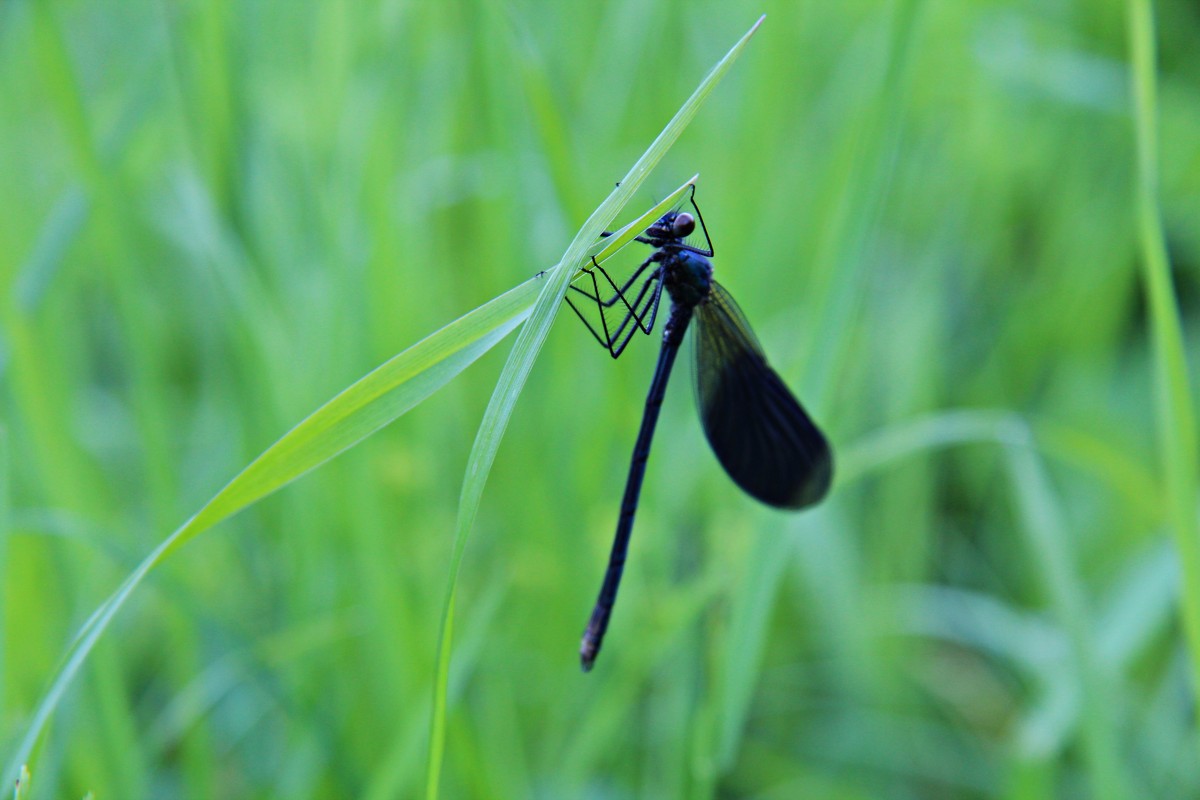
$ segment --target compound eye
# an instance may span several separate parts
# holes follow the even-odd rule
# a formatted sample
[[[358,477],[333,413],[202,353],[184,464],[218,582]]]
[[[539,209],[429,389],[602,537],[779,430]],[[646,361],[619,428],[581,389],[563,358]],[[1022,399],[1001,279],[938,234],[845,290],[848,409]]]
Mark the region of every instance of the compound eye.
[[[672,222],[672,232],[675,238],[685,238],[691,234],[695,228],[695,219],[690,213],[682,212],[677,215]]]

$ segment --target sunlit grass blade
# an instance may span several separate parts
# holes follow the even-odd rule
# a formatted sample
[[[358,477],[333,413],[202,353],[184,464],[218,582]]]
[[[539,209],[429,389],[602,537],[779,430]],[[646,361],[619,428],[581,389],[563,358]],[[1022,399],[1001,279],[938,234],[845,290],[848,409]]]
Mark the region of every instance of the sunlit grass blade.
[[[470,455],[460,500],[455,539],[439,636],[438,660],[435,678],[426,787],[426,798],[437,798],[445,743],[446,691],[448,678],[457,580],[468,537],[473,524],[485,483],[513,408],[570,282],[587,258],[589,250],[687,126],[703,102],[727,72],[765,18],[761,17],[712,69],[616,187],[582,226],[544,288],[527,323],[523,326],[485,412]],[[610,245],[613,252],[634,236],[636,221],[629,226],[600,252],[606,254]],[[644,215],[648,225],[652,211]]]
[[[431,395],[496,344],[526,318],[544,276],[531,279],[469,313],[392,358],[328,402],[277,441],[209,501],[196,514],[162,542],[93,614],[77,633],[53,681],[35,711],[18,748],[6,763],[5,778],[12,781],[20,765],[25,762],[51,714],[106,628],[147,574],[171,553],[207,529],[299,477],[377,431]]]

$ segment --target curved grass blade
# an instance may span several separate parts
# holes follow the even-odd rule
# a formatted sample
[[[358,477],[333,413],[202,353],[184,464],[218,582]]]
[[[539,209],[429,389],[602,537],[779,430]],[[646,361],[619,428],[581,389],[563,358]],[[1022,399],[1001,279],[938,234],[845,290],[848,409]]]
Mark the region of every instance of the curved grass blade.
[[[1141,274],[1147,297],[1154,345],[1156,412],[1161,465],[1170,526],[1173,532],[1183,575],[1180,610],[1186,637],[1193,697],[1200,693],[1200,524],[1196,511],[1200,490],[1200,455],[1197,450],[1195,417],[1178,300],[1172,282],[1170,260],[1166,244],[1159,192],[1155,27],[1153,5],[1149,0],[1131,0],[1127,3],[1136,143],[1136,220],[1141,256]]]
[[[221,490],[193,516],[151,552],[77,632],[51,684],[36,709],[19,746],[6,763],[4,780],[13,781],[21,765],[26,761],[53,711],[110,622],[149,572],[175,550],[214,525],[287,484],[369,436],[424,400],[500,341],[529,315],[537,290],[545,283],[543,274],[529,280],[453,322],[389,360],[346,389],[278,440]]]
[[[527,324],[522,328],[486,410],[469,458],[460,503],[440,631],[427,771],[426,798],[438,797],[441,767],[444,755],[447,691],[456,587],[462,559],[486,480],[513,407],[572,278],[584,264],[597,239],[694,117],[699,107],[734,62],[765,18],[761,17],[708,74],[634,166],[585,223],[567,249],[557,269],[552,271]],[[645,225],[638,221],[626,227],[619,235],[608,237],[596,257],[599,262],[633,239]]]

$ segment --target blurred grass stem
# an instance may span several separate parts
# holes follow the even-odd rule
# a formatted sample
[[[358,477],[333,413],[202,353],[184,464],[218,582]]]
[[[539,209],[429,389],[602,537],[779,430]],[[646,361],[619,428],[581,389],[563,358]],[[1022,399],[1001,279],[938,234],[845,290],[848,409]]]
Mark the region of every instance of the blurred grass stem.
[[[1159,202],[1155,25],[1151,0],[1131,0],[1127,2],[1137,156],[1136,185],[1136,217],[1138,241],[1141,252],[1142,277],[1148,299],[1154,347],[1157,413],[1161,465],[1166,486],[1167,518],[1174,535],[1182,572],[1181,612],[1186,633],[1193,690],[1200,688],[1200,527],[1197,522],[1197,463],[1196,430],[1178,305],[1172,283]]]

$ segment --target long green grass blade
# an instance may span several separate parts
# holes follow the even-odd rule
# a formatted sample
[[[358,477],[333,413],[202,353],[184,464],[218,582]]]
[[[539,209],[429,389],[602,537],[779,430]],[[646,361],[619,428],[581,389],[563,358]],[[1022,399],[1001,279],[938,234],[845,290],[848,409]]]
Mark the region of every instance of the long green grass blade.
[[[1157,402],[1157,421],[1161,466],[1165,479],[1168,514],[1182,568],[1181,612],[1188,646],[1193,694],[1200,691],[1200,523],[1197,519],[1198,475],[1196,428],[1178,304],[1172,282],[1159,202],[1156,54],[1154,17],[1151,0],[1130,0],[1127,4],[1132,71],[1135,131],[1137,144],[1136,177],[1136,222],[1141,255],[1141,273],[1148,301],[1154,347]]]
[[[1200,260],[1200,17],[1160,0],[1119,0],[1116,15],[1026,13],[1008,3],[782,3],[639,191],[588,250],[612,277],[646,253],[636,242],[603,261],[660,210],[647,207],[695,173],[720,279],[741,302],[773,365],[834,442],[838,488],[825,506],[795,517],[759,508],[727,480],[700,431],[687,378],[671,389],[659,424],[622,615],[628,646],[590,678],[569,661],[608,535],[653,352],[634,346],[618,363],[589,350],[571,312],[547,338],[490,475],[464,557],[449,635],[441,797],[960,797],[1033,800],[1071,795],[1200,798],[1194,496],[1199,312],[1193,278]],[[605,3],[331,3],[301,15],[289,4],[231,0],[148,14],[83,1],[0,4],[0,109],[0,196],[0,586],[0,773],[34,726],[25,797],[182,795],[414,797],[426,794],[439,633],[467,451],[517,332],[383,434],[260,503],[254,499],[355,428],[302,429],[217,498],[213,497],[296,424],[389,357],[545,268],[522,300],[527,315],[573,236],[758,11],[622,0]],[[210,509],[179,533],[169,559],[153,550],[212,500]],[[77,671],[55,706],[42,700],[64,669]]]
[[[438,660],[435,678],[426,789],[426,798],[437,798],[444,752],[447,705],[446,692],[452,651],[450,644],[458,575],[485,483],[513,408],[570,282],[587,258],[589,250],[691,121],[700,106],[727,72],[763,21],[762,16],[712,69],[616,187],[584,224],[568,247],[557,269],[552,271],[527,324],[523,326],[486,410],[470,454],[460,500],[457,526],[439,637]],[[619,239],[601,251],[606,256],[624,244]],[[636,235],[631,226],[622,233],[626,241]],[[690,185],[690,181],[671,195],[676,198]]]
[[[278,440],[145,558],[79,630],[47,692],[39,704],[16,752],[8,760],[5,773],[9,780],[26,760],[49,718],[106,628],[147,574],[171,553],[214,525],[282,487],[380,429],[435,392],[491,348],[526,318],[539,288],[546,283],[544,272],[467,314],[389,360],[342,392]]]

